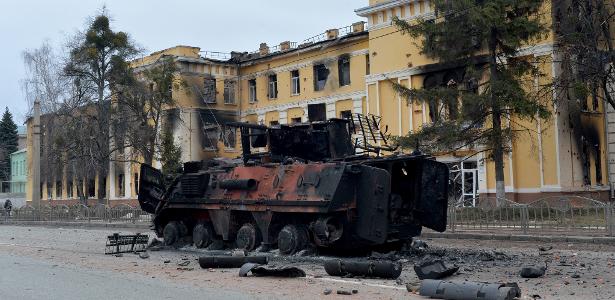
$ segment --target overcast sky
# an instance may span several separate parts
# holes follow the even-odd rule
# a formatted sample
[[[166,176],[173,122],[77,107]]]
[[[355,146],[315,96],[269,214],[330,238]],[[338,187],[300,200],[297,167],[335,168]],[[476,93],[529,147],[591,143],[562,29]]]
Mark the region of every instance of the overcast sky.
[[[58,46],[77,30],[85,28],[87,19],[106,5],[113,19],[112,26],[114,30],[125,31],[148,53],[178,45],[198,46],[203,50],[227,52],[235,50],[246,51],[257,50],[261,41],[273,45],[286,40],[299,41],[333,28],[342,27],[363,19],[354,13],[355,9],[368,5],[368,0],[313,0],[305,1],[271,0],[218,1],[202,0],[108,0],[104,1],[82,0],[0,0],[0,38],[3,42],[0,48],[0,106],[2,113],[7,105],[19,124],[23,123],[26,110],[26,105],[19,81],[24,77],[24,68],[21,56],[22,51],[39,47],[45,39]]]

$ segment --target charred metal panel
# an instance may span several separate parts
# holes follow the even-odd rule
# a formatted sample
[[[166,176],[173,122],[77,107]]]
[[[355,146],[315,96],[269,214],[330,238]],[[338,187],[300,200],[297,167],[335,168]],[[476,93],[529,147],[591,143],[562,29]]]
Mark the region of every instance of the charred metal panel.
[[[381,169],[365,166],[361,166],[361,175],[360,179],[357,183],[357,207],[358,215],[356,233],[363,239],[376,243],[382,243],[386,241],[388,229],[388,212],[391,176],[387,171]]]
[[[186,174],[181,177],[181,186],[182,192],[185,196],[190,197],[197,197],[203,195],[207,186],[209,182],[210,174]]]
[[[163,174],[161,172],[143,163],[141,166],[139,185],[140,188],[138,198],[142,210],[152,214],[156,212],[156,209],[159,203],[162,199],[165,191]]]
[[[440,232],[446,231],[448,196],[448,186],[449,172],[448,167],[444,164],[436,161],[428,160],[423,160],[421,167],[421,188],[417,191],[421,194],[415,205],[414,215],[421,225]]]

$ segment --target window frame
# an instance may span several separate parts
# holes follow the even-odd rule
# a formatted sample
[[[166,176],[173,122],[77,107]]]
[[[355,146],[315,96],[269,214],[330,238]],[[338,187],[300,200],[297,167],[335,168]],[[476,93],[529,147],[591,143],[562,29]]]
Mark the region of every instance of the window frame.
[[[203,81],[203,101],[204,103],[213,104],[217,103],[217,88],[216,86],[217,82],[215,78],[204,78]]]
[[[342,87],[351,85],[350,61],[350,57],[346,56],[343,56],[338,59],[338,76],[339,86]]]
[[[300,95],[300,71],[298,70],[293,70],[290,72],[291,82],[291,96],[296,96]],[[296,73],[296,77],[295,75]]]
[[[330,71],[325,64],[318,64],[313,66],[314,87],[314,91],[322,91],[325,89],[328,78]],[[327,75],[324,79],[324,80],[319,80],[319,71],[323,69],[327,71]],[[319,83],[322,81],[322,87]]]
[[[277,79],[277,74],[272,74],[268,76],[268,99],[272,100],[278,98]]]
[[[236,104],[235,93],[235,82],[230,80],[225,80],[224,85],[224,104],[232,105]]]
[[[249,103],[254,103],[258,101],[257,98],[257,91],[256,87],[257,87],[256,79],[252,79],[248,80],[248,85],[249,99]]]

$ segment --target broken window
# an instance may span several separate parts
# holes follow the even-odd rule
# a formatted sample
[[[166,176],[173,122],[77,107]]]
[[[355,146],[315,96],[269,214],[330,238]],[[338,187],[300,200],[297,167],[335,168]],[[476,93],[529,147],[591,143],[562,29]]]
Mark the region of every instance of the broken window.
[[[256,102],[257,101],[256,84],[256,79],[252,79],[248,81],[249,91],[249,102],[252,103]]]
[[[302,122],[302,118],[300,117],[294,117],[296,118],[291,118],[291,124],[295,124],[300,123]]]
[[[308,118],[310,122],[321,121],[325,121],[326,119],[326,104],[322,103],[323,104],[312,104],[308,105]]]
[[[292,71],[291,72],[291,95],[299,95],[300,93],[300,83],[299,70],[294,70]]]
[[[370,69],[371,67],[370,62],[370,58],[369,54],[367,54],[365,55],[366,63],[366,70],[365,74],[368,75],[370,74]]]
[[[202,147],[207,150],[213,150],[217,149],[217,142],[219,138],[219,135],[218,126],[214,124],[204,124],[202,134],[203,132],[202,139]]]
[[[235,82],[230,80],[225,80],[224,85],[224,103],[227,104],[235,104]]]
[[[279,121],[270,121],[270,124],[268,125],[273,126],[278,126],[279,125]]]
[[[348,55],[344,55],[338,59],[338,63],[339,85],[341,86],[345,86],[350,85],[350,58]]]
[[[224,128],[224,133],[223,140],[225,148],[230,148],[234,149],[236,146],[236,128],[227,126],[225,127]]]
[[[271,99],[276,99],[277,97],[278,92],[277,89],[277,75],[273,74],[268,76],[268,98]]]
[[[324,89],[329,74],[329,70],[327,68],[324,64],[318,64],[320,65],[316,65],[313,67],[314,77],[314,87],[315,91],[320,91]]]
[[[139,173],[134,173],[134,178],[133,176],[134,180],[135,192],[138,196],[139,192]]]
[[[203,101],[206,103],[216,103],[216,80],[213,78],[205,78],[204,81],[203,97]]]

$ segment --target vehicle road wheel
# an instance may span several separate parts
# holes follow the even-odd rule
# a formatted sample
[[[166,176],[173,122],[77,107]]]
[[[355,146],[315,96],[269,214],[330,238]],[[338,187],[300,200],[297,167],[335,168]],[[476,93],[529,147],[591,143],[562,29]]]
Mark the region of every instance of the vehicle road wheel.
[[[278,235],[278,247],[281,254],[290,255],[305,249],[308,244],[308,233],[306,228],[302,226],[290,225],[285,225],[282,229]]]
[[[246,223],[238,230],[236,240],[236,244],[237,248],[246,250],[247,251],[252,251],[258,247],[262,243],[262,238],[259,230],[255,225],[250,223]]]
[[[179,240],[180,236],[180,226],[178,222],[176,221],[171,221],[165,226],[163,230],[163,234],[164,244],[168,246],[168,245],[172,245],[176,243]]]
[[[204,248],[210,245],[213,240],[214,234],[213,230],[210,224],[204,223],[198,223],[193,230],[192,237],[195,247],[200,248]]]

